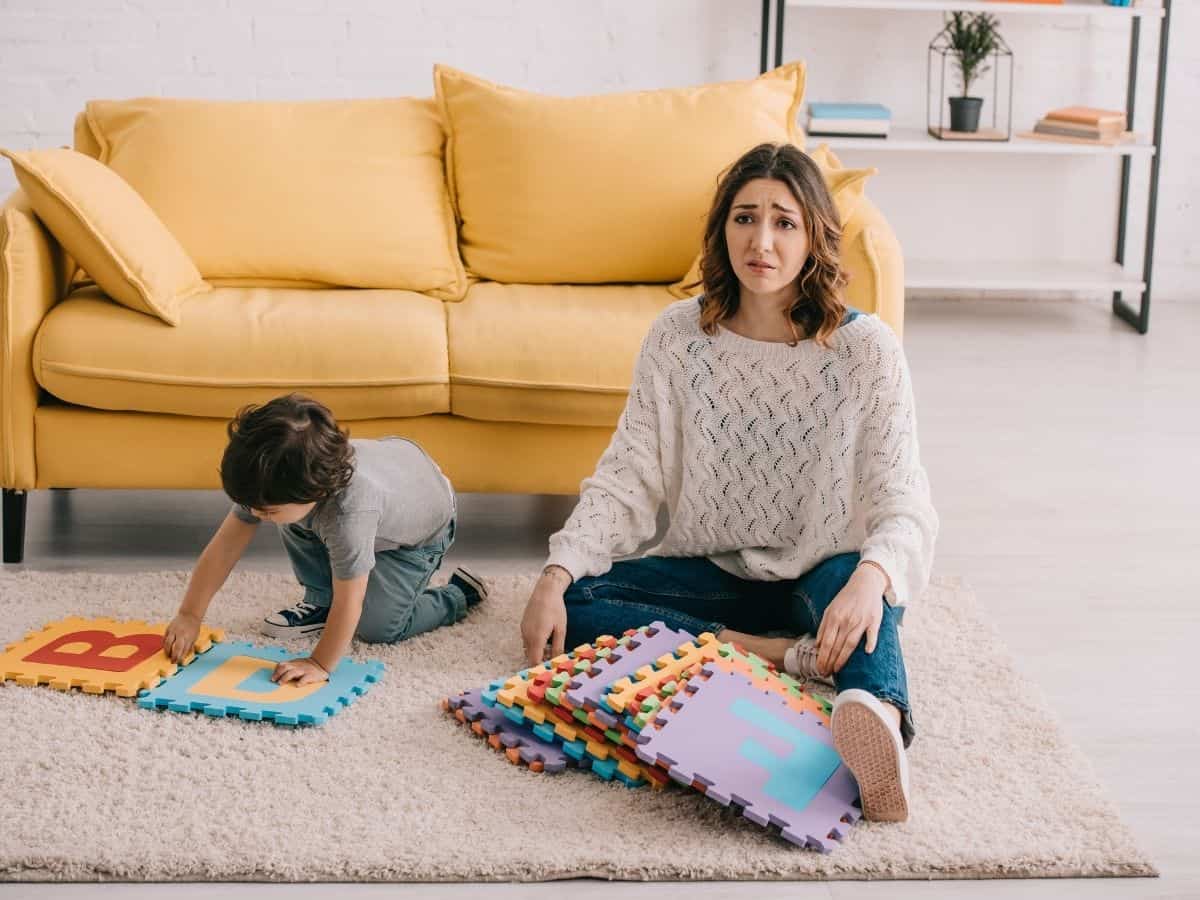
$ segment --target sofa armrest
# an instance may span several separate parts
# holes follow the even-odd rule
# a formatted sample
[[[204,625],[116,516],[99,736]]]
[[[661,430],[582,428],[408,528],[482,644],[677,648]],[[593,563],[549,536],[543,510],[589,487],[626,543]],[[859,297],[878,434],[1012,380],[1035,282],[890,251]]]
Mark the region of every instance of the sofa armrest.
[[[36,467],[34,445],[34,416],[38,400],[38,387],[32,365],[34,339],[42,320],[65,292],[68,260],[65,252],[35,216],[26,196],[18,189],[0,208],[0,487],[30,490],[36,485]]]
[[[903,337],[904,311],[904,262],[901,248],[894,232],[882,213],[864,196],[843,229],[842,258],[844,267],[849,271],[851,278],[846,290],[849,303],[862,311],[876,314],[891,326],[898,336]]]

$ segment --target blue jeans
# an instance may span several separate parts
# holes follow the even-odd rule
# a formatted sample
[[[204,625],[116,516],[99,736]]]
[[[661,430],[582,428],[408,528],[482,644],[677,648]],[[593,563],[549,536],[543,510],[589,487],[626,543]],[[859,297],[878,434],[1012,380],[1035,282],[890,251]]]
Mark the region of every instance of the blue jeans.
[[[395,548],[376,552],[374,568],[369,576],[362,612],[356,631],[356,638],[369,643],[388,643],[400,641],[462,619],[467,612],[466,597],[458,586],[429,587],[429,582],[455,538],[455,522],[453,517],[443,531],[424,546]],[[305,600],[313,605],[330,607],[333,596],[332,570],[327,548],[315,533],[296,524],[280,527],[282,540],[290,558],[294,573],[305,590]]]
[[[748,581],[728,573],[705,558],[648,557],[615,563],[609,572],[601,576],[580,578],[565,593],[568,618],[566,645],[570,648],[593,641],[600,634],[618,635],[656,620],[697,635],[707,631],[717,635],[725,628],[756,635],[782,631],[791,634],[816,634],[824,613],[851,576],[859,561],[859,553],[843,553],[826,559],[796,579],[780,581]],[[883,616],[874,652],[866,654],[864,636],[834,679],[836,690],[863,689],[901,709],[901,734],[907,747],[915,734],[909,706],[906,673],[897,629],[904,609],[891,607],[881,598]]]

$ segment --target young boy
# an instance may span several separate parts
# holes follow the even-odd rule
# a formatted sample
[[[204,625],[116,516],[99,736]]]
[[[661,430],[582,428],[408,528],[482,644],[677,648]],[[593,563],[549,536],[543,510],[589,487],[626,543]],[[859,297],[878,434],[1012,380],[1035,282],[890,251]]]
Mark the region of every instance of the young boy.
[[[275,637],[322,634],[309,656],[280,663],[271,677],[276,683],[326,681],[355,636],[366,642],[395,642],[458,621],[488,594],[483,581],[463,568],[456,569],[445,587],[428,587],[456,532],[454,488],[420,446],[406,439],[350,440],[324,405],[296,393],[241,410],[228,427],[229,441],[221,462],[222,485],[234,505],[202,553],[191,576],[179,612],[168,627],[163,644],[168,657],[178,663],[193,646],[208,605],[248,546],[261,520],[277,524],[294,571],[306,594],[299,603],[266,617],[261,630]]]

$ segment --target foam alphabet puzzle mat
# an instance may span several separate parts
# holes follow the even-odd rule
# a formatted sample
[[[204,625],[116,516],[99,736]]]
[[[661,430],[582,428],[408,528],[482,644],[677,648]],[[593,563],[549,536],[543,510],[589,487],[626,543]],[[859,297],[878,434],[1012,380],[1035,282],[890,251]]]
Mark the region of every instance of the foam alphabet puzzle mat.
[[[827,853],[860,817],[857,785],[835,749],[829,728],[815,712],[797,710],[786,697],[758,688],[749,677],[722,662],[706,663],[638,734],[638,755],[644,762],[668,766],[671,778],[685,785],[700,784],[706,796],[723,805],[737,804],[745,817],[762,826],[777,825],[786,841]]]
[[[530,725],[517,722],[505,714],[503,707],[490,706],[483,702],[481,689],[474,689],[443,700],[443,709],[472,730],[477,735],[484,738],[493,749],[504,752],[509,761],[515,764],[525,764],[534,772],[558,773],[568,768],[586,768],[590,763],[590,757],[577,758],[566,753],[562,745],[538,737]],[[500,682],[493,682],[489,688],[499,688]]]
[[[377,661],[360,663],[344,658],[327,681],[304,685],[272,683],[270,677],[278,662],[304,655],[273,647],[261,647],[245,642],[230,642],[216,645],[157,688],[142,693],[138,700],[139,706],[149,709],[165,709],[176,712],[200,712],[213,717],[236,716],[245,720],[268,720],[278,725],[320,724],[362,695],[382,676],[384,665]]]
[[[168,659],[162,648],[166,625],[101,618],[88,619],[72,617],[47,624],[40,631],[32,632],[21,641],[8,645],[0,658],[0,681],[11,680],[23,685],[46,684],[61,691],[77,687],[86,693],[100,694],[110,690],[119,696],[134,697],[139,691],[151,688],[177,671],[179,667]],[[204,653],[224,636],[222,631],[202,626],[194,650]],[[194,652],[183,661],[186,666],[196,656]]]

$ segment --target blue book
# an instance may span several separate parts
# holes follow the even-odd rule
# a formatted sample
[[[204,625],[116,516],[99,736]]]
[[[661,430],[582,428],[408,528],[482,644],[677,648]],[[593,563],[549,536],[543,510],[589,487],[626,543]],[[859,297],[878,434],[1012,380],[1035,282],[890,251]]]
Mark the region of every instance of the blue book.
[[[881,104],[871,103],[833,103],[811,102],[809,106],[810,118],[842,119],[890,120],[890,110]]]

